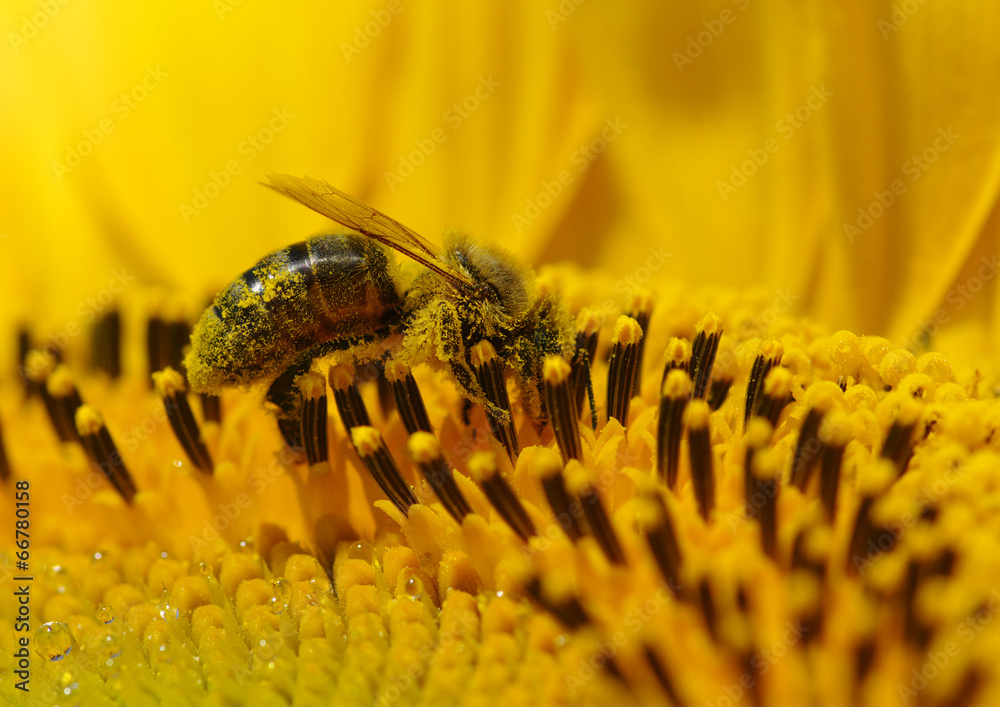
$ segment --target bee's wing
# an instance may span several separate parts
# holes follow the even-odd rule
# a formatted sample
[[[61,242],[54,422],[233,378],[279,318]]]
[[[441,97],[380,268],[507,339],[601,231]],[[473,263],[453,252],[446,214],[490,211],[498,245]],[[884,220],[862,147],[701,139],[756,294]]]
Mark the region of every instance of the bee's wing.
[[[406,255],[441,276],[458,289],[467,289],[474,286],[468,277],[445,263],[439,251],[429,242],[414,231],[372,207],[337,189],[324,181],[308,177],[300,178],[282,174],[268,174],[269,184],[265,185],[291,198],[336,222],[375,240]]]

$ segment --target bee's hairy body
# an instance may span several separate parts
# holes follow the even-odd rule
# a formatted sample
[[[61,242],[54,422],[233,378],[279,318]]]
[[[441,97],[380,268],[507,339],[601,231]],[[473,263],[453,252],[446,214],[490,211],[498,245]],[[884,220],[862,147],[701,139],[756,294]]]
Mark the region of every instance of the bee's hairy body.
[[[342,212],[343,204],[338,200],[334,216],[283,186],[276,188],[361,233],[322,235],[269,254],[225,288],[202,316],[194,330],[185,366],[194,392],[214,392],[221,388],[269,383],[268,400],[279,407],[279,425],[290,446],[297,446],[299,396],[294,382],[318,358],[337,352],[338,358],[362,362],[390,354],[411,367],[422,364],[449,371],[466,396],[490,408],[472,368],[471,351],[478,342],[490,341],[499,356],[516,374],[523,410],[535,420],[545,420],[541,371],[543,358],[550,353],[570,358],[575,354],[576,331],[568,312],[553,295],[537,295],[533,272],[506,252],[459,234],[447,234],[443,253],[427,257],[431,247],[406,228],[323,183],[282,177],[296,188],[307,185],[309,197],[320,186],[331,191],[351,208]],[[383,242],[429,268],[405,287],[392,254],[383,246]],[[384,232],[405,242],[379,238]]]
[[[401,300],[392,272],[395,266],[385,249],[369,239],[353,234],[319,236],[272,253],[227,286],[200,318],[192,337],[192,355],[187,358],[188,375],[195,389],[213,389],[232,386],[248,386],[274,377],[308,350],[328,342],[340,342],[375,334],[398,324]]]

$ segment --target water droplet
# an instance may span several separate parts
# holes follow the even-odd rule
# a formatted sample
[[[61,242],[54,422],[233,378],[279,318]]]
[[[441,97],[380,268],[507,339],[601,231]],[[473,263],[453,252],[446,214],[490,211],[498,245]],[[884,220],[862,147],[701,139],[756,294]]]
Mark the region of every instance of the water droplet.
[[[281,614],[287,607],[291,592],[291,587],[289,582],[283,579],[279,579],[272,583],[272,596],[269,602],[270,611],[275,614]]]
[[[101,655],[108,659],[108,665],[111,665],[114,658],[118,657],[122,651],[122,644],[121,639],[109,632],[99,639],[98,645],[98,649]]]
[[[407,596],[414,600],[419,600],[422,596],[424,589],[423,583],[419,577],[411,575],[404,585],[404,590]]]
[[[98,561],[102,559],[103,556],[101,552],[95,552],[93,556],[94,561]]]
[[[207,579],[213,578],[214,574],[213,569],[211,565],[205,562],[201,562],[198,567],[201,574]]]
[[[103,604],[96,609],[96,618],[102,623],[107,624],[112,622],[116,618],[114,610],[110,605]]]
[[[554,640],[555,645],[559,647],[563,647],[567,640],[566,636],[563,634],[559,634]]]
[[[71,651],[73,644],[73,638],[67,625],[59,622],[50,622],[40,626],[35,635],[35,650],[42,658],[52,661],[59,661]]]
[[[168,558],[168,554],[166,551],[162,551],[160,554],[161,558],[166,559]]]
[[[157,605],[161,617],[165,620],[170,621],[179,618],[179,610],[172,596],[168,590],[164,590]]]
[[[239,546],[242,551],[247,552],[253,552],[255,548],[255,544],[252,537],[247,537],[239,542]]]
[[[505,595],[504,594],[503,590],[498,590],[495,594],[497,598],[501,598]]]
[[[359,541],[351,545],[348,549],[348,557],[351,559],[356,559],[371,562],[373,558],[373,547],[368,543]]]

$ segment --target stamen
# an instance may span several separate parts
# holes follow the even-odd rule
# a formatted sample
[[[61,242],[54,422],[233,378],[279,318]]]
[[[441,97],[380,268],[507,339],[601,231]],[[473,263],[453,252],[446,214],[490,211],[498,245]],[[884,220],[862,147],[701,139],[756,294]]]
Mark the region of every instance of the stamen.
[[[186,376],[186,370],[184,366],[184,349],[190,341],[191,333],[191,326],[186,320],[182,305],[178,302],[169,302],[167,306],[164,321],[163,337],[161,341],[161,360],[165,362],[161,367],[170,366],[179,372],[182,376]]]
[[[403,514],[407,516],[409,506],[417,502],[411,490],[401,475],[393,458],[384,443],[380,434],[375,428],[365,425],[358,425],[350,428],[351,440],[360,458],[366,469],[389,499]]]
[[[97,409],[89,405],[82,405],[77,409],[75,417],[75,426],[81,439],[83,446],[92,465],[103,473],[108,480],[128,503],[132,502],[137,490],[133,480]]]
[[[5,448],[3,438],[3,429],[2,420],[0,420],[0,482],[5,482],[11,477],[11,470]]]
[[[499,472],[494,455],[490,452],[476,452],[471,457],[467,466],[470,475],[481,484],[484,492],[500,515],[524,541],[537,534],[535,527],[520,500]]]
[[[596,355],[600,327],[603,317],[589,308],[582,308],[577,317],[577,348],[572,363],[572,385],[575,392],[575,409],[578,417],[582,413],[584,394],[588,393],[592,416],[592,428],[596,430],[597,422],[597,416],[591,377],[591,373]]]
[[[169,422],[176,436],[192,464],[202,472],[211,473],[215,467],[203,440],[200,428],[191,410],[186,393],[186,386],[183,376],[172,368],[168,367],[153,374],[154,387],[158,395],[162,398]]]
[[[607,388],[607,419],[616,419],[625,427],[627,426],[628,414],[637,371],[639,344],[643,335],[643,331],[637,322],[629,316],[621,315],[614,326],[613,343],[609,364]]]
[[[710,584],[707,576],[704,576],[699,583],[698,590],[698,602],[703,614],[708,632],[713,641],[718,642],[719,638],[718,633],[718,625],[717,614]]]
[[[744,417],[744,430],[752,414],[756,414],[761,391],[765,378],[772,368],[779,363],[783,353],[783,347],[779,340],[767,339],[761,343],[759,352],[754,361],[748,381]]]
[[[805,393],[805,401],[808,411],[803,421],[797,442],[791,470],[791,483],[801,491],[805,490],[820,459],[823,448],[823,444],[818,437],[818,431],[825,414],[843,397],[842,392],[837,385],[829,381],[821,381],[811,384]]]
[[[647,543],[671,594],[679,598],[684,598],[683,588],[680,583],[681,556],[674,526],[662,497],[655,491],[646,495],[639,517],[640,526],[643,530]]]
[[[614,564],[624,564],[625,558],[619,540],[589,473],[578,461],[574,460],[567,464],[566,475],[569,492],[579,499],[592,535],[597,541],[610,562]]]
[[[458,487],[453,477],[453,470],[443,457],[438,440],[431,433],[424,431],[415,431],[408,440],[408,448],[412,457],[448,513],[461,525],[464,516],[472,512],[471,508]]]
[[[791,390],[793,382],[791,373],[788,369],[781,367],[774,367],[766,376],[763,387],[763,394],[759,398],[755,414],[768,420],[772,426],[777,427],[779,418],[782,411],[792,400]]]
[[[29,397],[38,394],[37,384],[32,381],[27,372],[27,362],[28,356],[32,348],[31,343],[31,336],[29,330],[22,324],[18,330],[17,335],[18,341],[17,345],[18,355],[17,362],[19,369],[20,377],[25,388],[26,397]]]
[[[818,437],[823,447],[820,481],[820,496],[828,521],[832,523],[835,516],[840,479],[841,466],[846,445],[851,440],[852,424],[851,419],[846,413],[835,411],[825,417],[819,427]]]
[[[701,517],[707,522],[714,507],[715,497],[715,483],[713,471],[713,456],[710,439],[709,416],[710,412],[707,403],[701,400],[691,400],[684,413],[685,423],[688,430],[692,482]]]
[[[720,409],[727,397],[737,373],[735,357],[730,351],[726,351],[721,358],[717,356],[713,370],[713,378],[710,383],[710,390],[708,398],[710,408],[714,411]]]
[[[495,348],[489,341],[483,341],[473,346],[471,360],[474,371],[488,403],[486,407],[487,417],[494,435],[507,451],[512,461],[516,459],[519,452],[519,446],[510,406],[503,370]]]
[[[109,374],[113,379],[119,377],[121,373],[121,318],[119,310],[115,309],[110,311],[95,322],[91,333],[92,355],[92,366]]]
[[[47,378],[45,386],[46,392],[52,402],[53,408],[60,419],[60,425],[66,429],[73,431],[73,439],[80,442],[80,438],[76,432],[75,417],[77,409],[83,404],[68,368],[65,364],[58,364]]]
[[[679,465],[680,445],[683,433],[683,416],[693,389],[691,380],[687,372],[680,367],[668,373],[661,392],[657,440],[657,459],[659,479],[672,489],[676,488]]]
[[[158,314],[153,314],[147,321],[146,339],[147,357],[147,363],[150,376],[154,373],[161,370],[170,364],[163,353],[167,336],[164,323]]]
[[[754,494],[757,489],[757,484],[754,478],[753,468],[755,456],[769,445],[773,434],[773,427],[766,419],[759,417],[752,417],[746,433],[746,448],[744,460],[744,501],[747,517],[753,519],[757,519],[760,504],[755,502]]]
[[[375,366],[376,370],[375,379],[380,410],[382,414],[383,419],[387,419],[389,415],[395,407],[394,395],[392,387],[387,377],[386,370],[386,361],[380,359],[369,364]]]
[[[748,509],[759,520],[762,550],[773,560],[777,562],[777,498],[779,491],[778,477],[780,473],[780,451],[769,447],[753,455],[752,466],[753,491]]]
[[[221,425],[221,397],[208,393],[200,393],[199,398],[201,403],[203,420],[206,422],[213,422]]]
[[[411,435],[419,431],[431,433],[432,429],[420,391],[408,366],[396,359],[390,358],[385,365],[385,377],[389,384],[395,402],[396,408],[407,432]]]
[[[696,398],[704,399],[707,391],[722,332],[722,320],[717,314],[706,314],[697,325],[695,338],[691,348],[690,373],[694,386],[692,395]]]
[[[661,378],[661,388],[671,370],[682,369],[689,372],[692,352],[691,344],[685,339],[676,337],[672,337],[669,341],[664,352],[663,361],[663,372]]]
[[[557,588],[556,584],[563,585],[551,574],[547,574],[545,586],[536,575],[525,582],[525,591],[537,603],[556,618],[561,624],[571,631],[579,629],[590,624],[590,620],[578,598],[572,595],[568,589],[561,586]]]
[[[876,528],[870,516],[871,509],[878,497],[891,485],[897,474],[895,469],[890,461],[881,460],[866,474],[857,478],[857,492],[860,500],[857,510],[849,544],[846,562],[848,575],[857,575],[860,569],[869,560],[866,550],[869,541],[874,539]]]
[[[57,435],[62,443],[81,441],[74,423],[65,417],[61,407],[49,392],[46,384],[47,380],[58,364],[51,354],[35,348],[29,352],[25,360],[25,373],[32,386],[41,397],[49,418]]]
[[[364,402],[359,393],[355,379],[353,366],[346,364],[340,364],[330,367],[328,374],[330,386],[333,390],[335,402],[345,430],[350,433],[353,428],[360,426],[370,426],[370,420]]]
[[[572,501],[566,486],[563,471],[563,463],[559,455],[555,454],[551,449],[539,448],[536,454],[533,470],[540,480],[550,507],[558,523],[570,539],[575,542],[585,535],[585,529],[581,524],[578,516],[571,512]]]
[[[898,476],[905,473],[912,453],[913,441],[913,434],[921,413],[921,405],[908,396],[903,396],[901,400],[896,416],[888,432],[880,454],[882,458],[891,460],[896,467]]]
[[[571,366],[560,356],[546,356],[543,366],[543,376],[545,387],[547,408],[557,442],[565,462],[571,459],[582,459],[582,455],[578,422],[578,408],[573,408],[571,377]]]
[[[654,674],[667,696],[671,704],[676,705],[682,704],[681,700],[676,689],[673,684],[665,665],[660,658],[649,644],[644,644],[643,648],[646,658],[652,669]]]
[[[644,334],[648,334],[648,328],[654,303],[652,293],[647,290],[639,290],[632,295],[626,309],[627,316],[635,320]],[[631,391],[631,398],[640,394],[645,343],[647,337],[643,336],[638,343],[638,353],[636,363],[636,370],[633,387]]]
[[[317,371],[308,371],[297,379],[297,386],[302,396],[301,421],[301,434],[309,467],[328,461],[328,441],[327,432],[328,420],[327,387],[325,378]]]

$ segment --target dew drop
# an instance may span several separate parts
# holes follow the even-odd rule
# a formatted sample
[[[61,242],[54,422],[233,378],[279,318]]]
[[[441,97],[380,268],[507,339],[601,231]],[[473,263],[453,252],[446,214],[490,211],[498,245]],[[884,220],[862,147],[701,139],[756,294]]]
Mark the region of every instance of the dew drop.
[[[164,590],[158,603],[157,607],[161,617],[166,621],[176,620],[179,616],[179,610],[172,596],[168,590]]]
[[[71,651],[73,642],[72,635],[67,625],[59,622],[48,622],[39,627],[35,635],[35,650],[42,658],[52,661],[57,661],[62,659]]]
[[[404,590],[407,596],[414,600],[419,600],[422,596],[424,589],[423,584],[419,577],[415,576],[411,576],[406,582],[404,586]]]
[[[368,543],[359,541],[351,545],[348,549],[348,558],[353,559],[362,560],[366,562],[372,562],[373,556],[373,547]]]
[[[201,562],[198,567],[201,574],[207,579],[213,579],[214,573],[211,565],[205,562]]]
[[[114,658],[118,657],[122,651],[122,640],[112,633],[108,633],[100,638],[98,645],[101,655],[107,659],[108,665],[112,664]]]
[[[281,614],[287,607],[291,592],[290,584],[287,580],[279,579],[272,583],[272,596],[269,602],[269,607],[272,613],[277,614]]]
[[[116,618],[114,610],[110,605],[102,604],[96,609],[96,618],[102,623],[107,624],[112,622]]]
[[[242,551],[247,552],[253,552],[255,548],[255,544],[252,537],[247,537],[239,542],[239,546]]]

